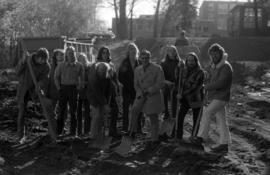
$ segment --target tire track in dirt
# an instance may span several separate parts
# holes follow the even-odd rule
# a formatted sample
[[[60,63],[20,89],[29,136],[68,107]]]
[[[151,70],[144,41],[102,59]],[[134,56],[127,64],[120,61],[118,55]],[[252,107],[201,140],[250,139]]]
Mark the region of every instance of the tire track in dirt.
[[[252,135],[248,134],[249,131],[243,128],[247,128],[251,127],[252,128],[257,126],[251,124],[258,123],[267,125],[268,124],[260,120],[255,122],[251,120],[242,118],[236,119],[232,119],[231,114],[228,114],[229,118],[229,125],[231,132],[232,143],[230,146],[230,151],[227,156],[223,158],[228,159],[220,162],[217,166],[229,168],[233,168],[241,174],[245,174],[260,175],[265,171],[266,167],[265,163],[258,159],[258,157],[261,153],[261,149],[266,149],[268,144],[268,140],[262,139],[262,135]],[[211,144],[218,143],[219,135],[218,127],[212,119],[210,126],[211,127],[210,132],[210,137],[209,141]],[[185,122],[185,135],[189,136],[192,126],[192,118],[189,114]],[[243,120],[247,123],[251,123],[246,127],[246,125],[239,125],[239,120],[240,122]],[[269,129],[261,129],[267,133]],[[206,150],[209,150],[208,144]],[[264,128],[270,128],[268,126]],[[241,128],[242,128],[242,132],[240,132]],[[265,126],[261,125],[259,126]]]

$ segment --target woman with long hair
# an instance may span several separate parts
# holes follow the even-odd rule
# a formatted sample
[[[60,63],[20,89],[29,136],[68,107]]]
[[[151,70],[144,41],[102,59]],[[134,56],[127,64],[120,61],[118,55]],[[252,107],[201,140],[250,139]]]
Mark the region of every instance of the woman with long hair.
[[[110,67],[109,72],[110,74],[111,92],[110,96],[111,95],[109,103],[110,109],[110,118],[109,135],[113,137],[114,138],[119,139],[120,137],[120,136],[117,132],[117,121],[119,112],[119,108],[118,104],[116,100],[116,97],[120,95],[120,84],[118,80],[117,73],[114,63],[112,61],[111,55],[110,51],[108,47],[103,46],[103,47],[100,48],[98,54],[96,61],[99,62],[103,62],[108,63]]]
[[[204,72],[201,66],[197,55],[193,52],[189,53],[188,53],[184,68],[183,75],[180,80],[182,85],[182,95],[180,100],[181,106],[181,107],[179,111],[178,118],[177,138],[182,140],[183,136],[183,129],[184,119],[189,109],[191,108],[193,112],[193,120],[192,135],[194,134],[196,135],[198,131],[195,131],[195,126],[200,112],[202,107],[203,107],[203,99],[204,95],[203,90],[204,76]]]
[[[140,65],[139,56],[139,50],[135,43],[131,43],[127,45],[126,56],[119,66],[118,77],[120,82],[123,86],[122,91],[123,103],[123,107],[122,120],[123,120],[122,125],[122,131],[126,132],[128,131],[129,121],[129,109],[132,105],[134,101],[136,96],[136,92],[134,86],[134,69]],[[140,122],[141,115],[138,119],[138,130],[141,131],[141,127]]]
[[[168,52],[165,54],[165,58],[162,60],[161,65],[162,68],[164,72],[165,80],[165,85],[163,89],[163,90],[165,109],[164,114],[165,112],[165,118],[169,118],[170,116],[173,118],[177,117],[176,116],[176,107],[177,101],[176,97],[177,93],[177,89],[175,88],[176,76],[175,71],[176,73],[176,69],[181,60],[181,59],[175,46],[171,45],[168,45],[166,51]],[[169,104],[168,106],[169,100],[171,100],[172,113],[170,115],[169,108]]]

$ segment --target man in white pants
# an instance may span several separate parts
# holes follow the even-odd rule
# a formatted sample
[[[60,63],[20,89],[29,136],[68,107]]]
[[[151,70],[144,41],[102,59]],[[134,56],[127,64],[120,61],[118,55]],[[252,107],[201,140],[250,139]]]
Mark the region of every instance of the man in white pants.
[[[213,148],[212,147],[212,152],[217,153],[228,153],[228,147],[231,142],[231,138],[229,129],[226,118],[226,105],[230,99],[230,91],[232,83],[232,68],[227,59],[228,56],[223,47],[218,44],[214,44],[209,48],[208,53],[213,64],[210,83],[206,84],[205,88],[208,92],[208,99],[212,101],[210,103],[207,107],[203,113],[199,130],[198,135],[193,141],[198,144],[202,144],[202,142],[205,142],[208,137],[210,126],[210,121],[211,117],[216,116],[217,122],[219,128],[220,136],[219,145]]]

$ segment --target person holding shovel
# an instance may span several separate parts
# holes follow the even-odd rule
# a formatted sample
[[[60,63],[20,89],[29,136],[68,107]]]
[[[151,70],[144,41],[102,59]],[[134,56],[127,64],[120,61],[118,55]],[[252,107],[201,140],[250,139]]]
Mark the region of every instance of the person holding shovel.
[[[132,105],[134,101],[136,96],[136,92],[134,88],[134,69],[140,65],[139,56],[139,50],[135,43],[130,43],[129,45],[128,43],[126,57],[121,63],[119,67],[118,76],[120,82],[123,86],[122,92],[123,102],[122,125],[122,129],[123,133],[128,131],[129,121],[129,109]],[[141,132],[140,119],[141,117],[139,115],[138,120],[138,127]]]
[[[140,55],[140,59],[143,64],[139,66],[135,69],[134,76],[134,87],[136,91],[136,98],[132,108],[133,113],[138,114],[142,111],[145,115],[149,116],[151,124],[151,142],[147,146],[147,148],[152,149],[159,145],[158,134],[159,136],[159,114],[163,111],[164,107],[164,103],[163,101],[161,89],[163,88],[165,79],[162,67],[150,61],[151,57],[151,53],[147,50],[143,50]],[[136,120],[138,116],[131,116],[131,122],[130,127],[132,132],[137,126]],[[134,112],[135,109],[139,112]]]
[[[191,108],[193,113],[193,119],[192,136],[197,135],[197,131],[195,131],[195,126],[201,110],[202,110],[203,104],[204,91],[203,90],[204,76],[204,72],[202,68],[201,67],[198,57],[194,52],[192,52],[187,55],[187,59],[186,59],[182,77],[180,79],[182,82],[183,87],[181,96],[178,96],[181,106],[179,110],[178,117],[178,119],[177,138],[181,140],[183,137],[183,129],[184,119],[189,109]],[[179,77],[176,78],[179,79]]]
[[[47,49],[45,48],[40,48],[35,53],[30,56],[29,56],[25,54],[19,63],[17,67],[17,72],[16,72],[19,80],[19,84],[17,90],[17,98],[19,113],[18,111],[17,126],[17,135],[19,140],[23,139],[25,137],[24,126],[25,128],[24,121],[24,115],[27,103],[30,100],[37,100],[37,95],[36,93],[41,91],[43,95],[45,95],[47,90],[49,79],[50,66],[48,62],[49,54]],[[35,75],[38,86],[35,87],[27,62],[31,64],[33,72]]]
[[[226,117],[226,105],[230,99],[230,92],[232,84],[232,71],[233,73],[232,67],[227,60],[228,55],[227,54],[222,46],[216,43],[209,48],[208,53],[213,64],[212,63],[211,81],[205,85],[205,90],[208,91],[208,99],[212,101],[210,103],[207,107],[203,113],[199,130],[198,135],[193,141],[196,144],[201,144],[207,140],[209,132],[210,126],[210,121],[211,117],[216,116],[217,121],[220,133],[220,138],[219,143],[220,144],[212,148],[212,152],[222,154],[228,153],[228,148],[231,141],[231,137]]]
[[[165,85],[163,89],[164,100],[165,108],[165,119],[170,117],[175,118],[176,114],[176,100],[177,91],[174,87],[174,84],[176,81],[175,73],[177,66],[179,63],[181,59],[175,46],[171,45],[169,46],[168,46],[166,55],[163,61],[161,62],[161,66],[164,72],[165,80]],[[168,103],[171,98],[171,102],[172,112],[170,116]]]

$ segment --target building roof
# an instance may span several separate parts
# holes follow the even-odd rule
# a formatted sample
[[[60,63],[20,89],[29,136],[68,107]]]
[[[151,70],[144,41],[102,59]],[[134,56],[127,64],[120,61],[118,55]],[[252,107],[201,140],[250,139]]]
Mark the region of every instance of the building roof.
[[[205,0],[207,1],[203,1],[201,5],[202,6],[206,6],[206,5],[211,3],[218,4],[242,4],[246,2],[233,1],[229,1],[223,0],[225,1],[213,0]]]
[[[247,2],[243,4],[239,4],[232,8],[231,11],[232,12],[243,7],[252,7],[253,8],[254,7],[254,3],[250,2]],[[258,4],[258,7],[264,7],[260,4]]]

